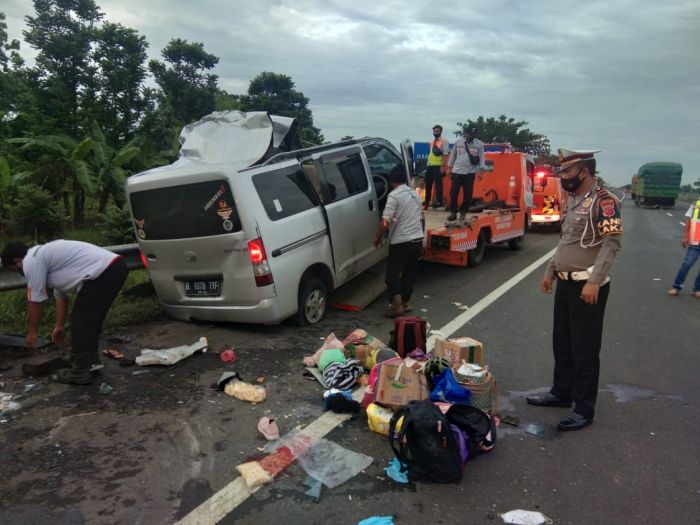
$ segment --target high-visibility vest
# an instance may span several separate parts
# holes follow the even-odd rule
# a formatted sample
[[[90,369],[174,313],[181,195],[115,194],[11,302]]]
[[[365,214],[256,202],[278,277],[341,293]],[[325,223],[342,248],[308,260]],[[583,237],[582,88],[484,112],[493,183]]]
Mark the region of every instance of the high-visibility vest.
[[[689,228],[689,243],[692,245],[700,245],[700,200],[697,200],[694,205],[692,214],[689,220],[690,227]]]
[[[440,156],[433,154],[433,147],[436,146],[442,150],[445,144],[445,138],[441,136],[439,139],[431,141],[429,147],[429,152],[427,166],[441,166],[446,162],[447,154]]]

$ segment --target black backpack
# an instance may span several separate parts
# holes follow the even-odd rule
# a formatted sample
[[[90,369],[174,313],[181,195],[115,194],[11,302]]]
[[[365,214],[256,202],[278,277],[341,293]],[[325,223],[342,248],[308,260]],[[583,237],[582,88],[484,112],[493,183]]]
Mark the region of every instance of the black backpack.
[[[467,405],[455,404],[450,407],[445,415],[449,423],[454,425],[467,434],[468,459],[471,460],[481,453],[488,452],[492,450],[496,442],[496,426],[492,424],[491,417],[479,408]]]
[[[415,316],[402,316],[394,319],[394,330],[391,331],[390,338],[389,347],[396,351],[400,357],[404,357],[417,348],[426,351],[427,331],[427,321],[423,318]]]
[[[462,464],[458,449],[447,417],[429,400],[412,401],[398,409],[394,414],[390,422],[388,438],[395,455],[406,468],[410,477],[415,480],[443,483],[459,482],[462,478]],[[402,418],[399,431],[396,426]]]

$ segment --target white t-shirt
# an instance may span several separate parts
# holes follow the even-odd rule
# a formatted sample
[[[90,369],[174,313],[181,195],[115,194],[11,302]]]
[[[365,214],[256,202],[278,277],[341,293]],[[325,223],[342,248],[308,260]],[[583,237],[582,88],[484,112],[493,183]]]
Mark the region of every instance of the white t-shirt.
[[[423,239],[423,231],[421,221],[421,200],[417,193],[407,185],[400,185],[389,193],[382,218],[388,222],[390,227],[389,243],[394,244],[419,240]]]
[[[57,296],[64,296],[69,293],[74,293],[79,291],[84,281],[97,278],[112,262],[118,256],[114,253],[97,246],[85,242],[65,240],[58,240],[30,248],[23,260],[23,271],[28,285],[28,299],[32,302],[42,302],[48,299],[46,288],[53,288]]]

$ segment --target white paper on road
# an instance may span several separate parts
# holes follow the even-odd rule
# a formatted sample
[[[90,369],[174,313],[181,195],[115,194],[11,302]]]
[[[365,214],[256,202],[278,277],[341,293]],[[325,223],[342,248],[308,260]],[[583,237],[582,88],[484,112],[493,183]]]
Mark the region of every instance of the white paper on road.
[[[516,525],[538,525],[551,524],[554,522],[541,513],[527,510],[517,509],[500,515],[505,524]]]
[[[207,337],[201,337],[198,341],[190,345],[186,345],[164,349],[141,349],[141,356],[135,357],[136,364],[140,366],[157,365],[172,365],[190,356],[199,351],[206,352],[208,345]]]

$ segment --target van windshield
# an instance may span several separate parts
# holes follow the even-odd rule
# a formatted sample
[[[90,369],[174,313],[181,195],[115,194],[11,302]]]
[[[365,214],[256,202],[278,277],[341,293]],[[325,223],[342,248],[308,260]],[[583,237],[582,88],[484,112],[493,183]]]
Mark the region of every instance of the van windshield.
[[[137,234],[141,240],[163,240],[213,236],[241,231],[241,226],[230,187],[226,180],[214,180],[203,182],[141,191],[130,194],[130,202]]]

